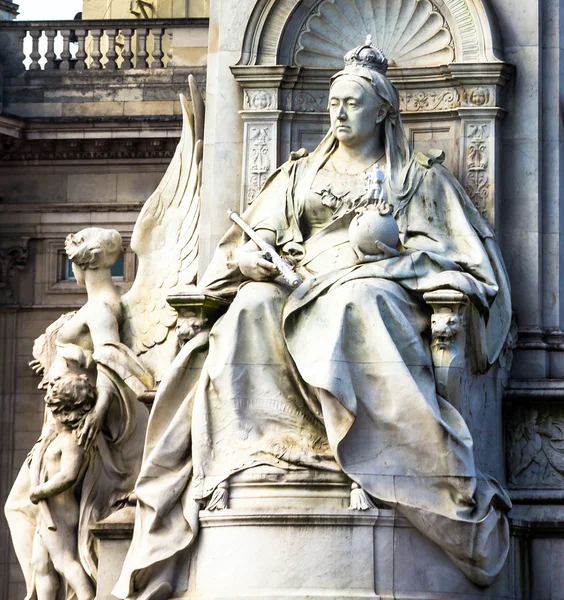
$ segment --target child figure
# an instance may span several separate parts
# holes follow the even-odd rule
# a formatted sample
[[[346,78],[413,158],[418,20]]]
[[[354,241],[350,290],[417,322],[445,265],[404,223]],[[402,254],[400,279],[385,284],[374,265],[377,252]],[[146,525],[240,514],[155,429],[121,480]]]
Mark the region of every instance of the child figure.
[[[85,472],[87,453],[77,440],[77,434],[86,416],[96,404],[96,390],[84,374],[69,374],[55,380],[44,399],[52,414],[52,424],[49,433],[40,440],[30,457],[30,467],[33,484],[30,496],[31,501],[39,507],[38,523],[33,542],[32,560],[35,576],[35,588],[37,600],[55,600],[58,596],[61,575],[74,591],[78,600],[92,600],[96,597],[94,587],[79,559],[78,544],[79,503],[74,490],[80,484]]]

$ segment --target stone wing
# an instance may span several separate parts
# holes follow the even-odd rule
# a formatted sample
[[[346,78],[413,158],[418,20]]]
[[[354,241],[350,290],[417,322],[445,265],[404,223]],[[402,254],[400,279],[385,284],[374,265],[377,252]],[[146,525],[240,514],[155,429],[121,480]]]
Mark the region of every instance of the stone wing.
[[[177,314],[165,299],[176,288],[182,288],[195,282],[197,270],[204,113],[204,102],[193,77],[189,76],[192,107],[183,95],[180,96],[183,118],[182,135],[174,156],[159,186],[145,204],[135,225],[130,245],[138,258],[138,270],[133,286],[122,298],[125,317],[121,333],[121,340],[134,351],[158,382],[177,351],[177,339],[175,329]]]

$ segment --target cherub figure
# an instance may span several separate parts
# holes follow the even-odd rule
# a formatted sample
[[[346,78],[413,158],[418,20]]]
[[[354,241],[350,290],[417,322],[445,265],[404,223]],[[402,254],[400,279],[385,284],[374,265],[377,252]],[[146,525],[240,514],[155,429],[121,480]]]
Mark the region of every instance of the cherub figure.
[[[95,596],[94,586],[79,560],[78,544],[79,504],[75,489],[81,484],[88,460],[89,451],[78,442],[78,433],[96,403],[96,390],[85,374],[68,374],[54,382],[46,394],[45,401],[52,417],[50,431],[40,440],[36,449],[30,456],[30,468],[32,476],[31,501],[39,506],[39,514],[33,543],[32,556],[37,600],[52,600],[57,597],[62,577],[74,591],[78,600],[93,600]]]

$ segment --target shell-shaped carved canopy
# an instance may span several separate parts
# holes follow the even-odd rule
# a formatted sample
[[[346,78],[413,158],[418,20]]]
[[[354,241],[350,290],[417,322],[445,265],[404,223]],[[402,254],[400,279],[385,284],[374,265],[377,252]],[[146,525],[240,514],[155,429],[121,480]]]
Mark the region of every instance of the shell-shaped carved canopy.
[[[453,36],[445,19],[431,0],[324,0],[306,20],[298,37],[294,55],[294,62],[297,66],[312,67],[339,67],[346,52],[361,43],[368,34],[372,35],[373,44],[381,48],[391,65],[402,66],[432,66],[454,62],[455,56]]]
[[[503,51],[497,22],[487,0],[256,0],[244,37],[239,65],[283,65],[305,67],[323,67],[337,70],[342,68],[344,54],[364,41],[368,34],[372,35],[373,43],[381,47],[391,64],[403,67],[430,67],[452,63],[482,63],[503,61]]]

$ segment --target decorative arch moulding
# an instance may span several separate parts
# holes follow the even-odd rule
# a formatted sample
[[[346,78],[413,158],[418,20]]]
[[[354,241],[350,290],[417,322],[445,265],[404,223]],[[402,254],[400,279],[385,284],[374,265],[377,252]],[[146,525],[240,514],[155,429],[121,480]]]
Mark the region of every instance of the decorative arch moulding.
[[[433,66],[455,63],[487,63],[503,62],[503,57],[498,26],[487,0],[389,0],[385,3],[378,0],[259,0],[253,12],[244,39],[240,65],[289,65],[294,66],[339,68],[346,51],[362,42],[368,33],[372,35],[374,43],[382,48],[392,65],[404,67]]]

